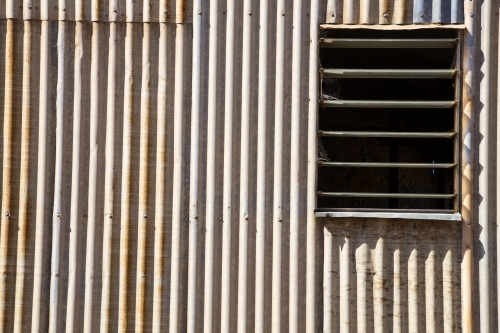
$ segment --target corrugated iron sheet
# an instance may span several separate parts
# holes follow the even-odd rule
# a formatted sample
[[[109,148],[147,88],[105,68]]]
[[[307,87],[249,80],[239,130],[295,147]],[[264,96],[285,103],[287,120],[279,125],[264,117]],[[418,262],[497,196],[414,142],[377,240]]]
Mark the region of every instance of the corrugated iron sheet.
[[[411,1],[407,0],[381,0],[377,1],[363,0],[358,1],[354,0],[328,0],[326,15],[326,23],[341,24],[364,24],[368,25],[379,24],[383,25],[394,24],[402,25],[403,24],[460,24],[464,22],[464,16],[463,1],[455,0],[437,0],[433,1],[423,0],[415,0]]]
[[[462,225],[454,222],[413,221],[403,220],[315,219],[313,214],[316,154],[315,14],[309,10],[316,2],[284,0],[264,2],[182,1],[12,1],[0,2],[0,117],[2,200],[0,235],[0,331],[168,331],[172,332],[295,331],[460,331],[473,318],[464,318]],[[375,24],[464,23],[461,2],[449,1],[340,2],[319,0],[319,22]],[[470,285],[481,310],[474,312],[475,326],[495,324],[496,293],[484,296],[478,272]],[[489,238],[475,239],[475,266],[496,273],[494,228],[491,224]],[[472,224],[478,235],[492,219],[481,217],[479,224]],[[497,66],[491,65],[490,86],[496,88]],[[467,71],[466,84],[475,84]],[[466,55],[473,65],[476,53]],[[496,63],[497,53],[493,52],[489,61]],[[471,40],[481,41],[479,31]]]

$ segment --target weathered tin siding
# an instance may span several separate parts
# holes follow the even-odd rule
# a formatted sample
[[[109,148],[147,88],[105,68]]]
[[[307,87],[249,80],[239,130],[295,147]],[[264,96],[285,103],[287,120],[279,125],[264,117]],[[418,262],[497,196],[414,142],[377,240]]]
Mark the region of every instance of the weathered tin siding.
[[[310,5],[319,4],[318,21],[338,24],[464,23],[462,1],[382,1],[378,2],[277,0],[268,2],[182,1],[0,1],[0,95],[2,202],[0,237],[0,331],[147,331],[196,332],[271,331],[294,332],[326,331],[466,331],[471,319],[462,314],[474,312],[474,330],[495,331],[497,323],[496,204],[496,111],[498,17],[490,2],[467,4],[467,34],[474,48],[467,56],[470,65],[465,80],[473,105],[466,109],[479,132],[473,141],[464,140],[475,164],[471,197],[472,223],[395,220],[316,220],[311,209],[315,192],[315,97],[315,49],[314,14]],[[468,303],[464,283],[462,231],[474,228],[474,303]]]

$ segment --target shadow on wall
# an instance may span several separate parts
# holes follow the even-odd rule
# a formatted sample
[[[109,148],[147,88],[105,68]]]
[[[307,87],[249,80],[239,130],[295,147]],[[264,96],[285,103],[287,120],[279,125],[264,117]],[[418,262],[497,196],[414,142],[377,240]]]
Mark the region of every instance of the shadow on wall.
[[[425,330],[432,328],[439,331],[451,332],[460,331],[460,273],[461,251],[461,223],[432,221],[352,219],[348,220],[325,220],[324,237],[325,260],[324,293],[325,326],[331,326],[333,330],[343,328],[371,331],[375,329],[409,331],[409,327]]]

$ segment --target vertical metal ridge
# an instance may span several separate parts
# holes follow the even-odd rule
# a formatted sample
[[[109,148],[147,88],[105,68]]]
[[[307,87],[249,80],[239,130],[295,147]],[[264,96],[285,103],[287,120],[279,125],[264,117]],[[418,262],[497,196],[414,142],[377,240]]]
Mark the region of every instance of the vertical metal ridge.
[[[57,71],[56,124],[55,170],[54,183],[54,197],[52,219],[52,246],[51,265],[50,288],[49,323],[49,331],[57,331],[57,321],[59,300],[60,256],[60,238],[62,206],[62,175],[63,153],[63,134],[64,122],[63,124],[64,112],[65,70],[65,54],[66,22],[60,20],[58,23],[57,58],[58,62]]]
[[[113,230],[114,174],[115,115],[116,99],[115,93],[116,85],[116,23],[110,21],[109,28],[108,73],[107,88],[107,113],[106,122],[105,165],[104,210],[103,233],[102,290],[101,300],[100,331],[109,331],[110,327],[111,295],[112,246],[113,245],[112,228]]]
[[[497,310],[497,331],[500,331],[500,279],[498,278],[500,275],[500,256],[498,250],[500,247],[500,234],[499,229],[500,213],[500,209],[498,209],[500,206],[500,177],[497,176],[496,181],[496,188],[495,192],[496,198],[495,203],[497,208],[496,211],[495,219],[496,231],[496,241],[495,245],[497,250],[496,255],[496,260],[497,292],[496,298]],[[495,169],[496,175],[500,175],[500,145],[496,144],[496,171]],[[497,143],[498,141],[498,133],[500,133],[500,121],[498,121],[498,115],[497,117],[496,129],[497,137]],[[497,115],[500,114],[500,103],[497,102]],[[500,67],[499,67],[496,74],[497,76],[497,83],[500,76]],[[497,97],[500,90],[500,85],[497,84]],[[500,26],[499,29],[496,33],[498,36],[500,33]],[[500,51],[500,42],[497,50]],[[500,52],[496,53],[500,55]]]
[[[268,33],[268,0],[260,0],[259,22],[260,28],[259,32],[258,85],[258,103],[257,107],[258,111],[257,148],[257,178],[256,201],[256,246],[255,295],[255,332],[264,332],[265,316],[264,318],[265,282],[264,272],[266,260],[265,259],[266,255],[265,248],[266,243],[265,238],[265,233],[266,217],[265,215],[266,205],[266,132],[267,112],[266,108],[267,98],[267,60],[268,52],[267,45],[268,41],[267,37]]]
[[[251,0],[245,0],[243,6],[243,22],[242,79],[241,110],[241,120],[240,175],[239,236],[238,284],[238,313],[237,317],[239,333],[246,332],[247,328],[246,322],[247,316],[247,287],[248,273],[247,269],[248,255],[248,227],[249,213],[248,208],[249,200],[249,147],[250,135],[249,131],[250,115],[250,90],[251,80],[250,76],[251,56],[251,17],[252,5]]]
[[[6,25],[7,29],[5,51],[5,88],[3,118],[3,145],[2,202],[0,235],[0,272],[1,276],[0,285],[0,332],[6,331],[7,311],[7,300],[6,295],[9,285],[10,277],[8,273],[9,267],[8,268],[9,245],[12,240],[9,239],[9,235],[11,226],[10,216],[11,204],[11,194],[13,159],[13,134],[14,102],[14,67],[15,49],[14,42],[15,24],[12,19],[7,19]]]
[[[43,269],[42,264],[44,248],[45,216],[45,188],[46,184],[45,179],[46,174],[47,124],[48,98],[48,69],[50,56],[49,53],[49,21],[41,21],[40,51],[40,58],[39,119],[38,126],[39,130],[38,143],[37,182],[36,217],[34,272],[33,301],[32,323],[31,327],[33,332],[40,332],[41,313],[43,305],[42,300]]]
[[[350,234],[345,236],[343,247],[342,244],[339,250],[340,254],[339,263],[340,270],[339,274],[340,294],[339,300],[340,314],[340,333],[347,333],[351,331],[350,314],[350,292],[351,288],[350,281],[351,240]]]
[[[344,24],[355,24],[357,19],[355,18],[354,7],[354,2],[351,0],[343,0],[343,16],[342,14]]]
[[[435,0],[433,1],[432,2],[432,15],[431,22],[435,23],[439,23],[442,22],[442,19],[445,14],[443,11],[443,6],[448,1],[444,0]]]
[[[22,16],[24,20],[28,20],[32,19],[32,0],[23,0],[23,3]]]
[[[386,316],[384,309],[384,302],[386,298],[384,285],[384,281],[386,278],[385,268],[386,254],[386,234],[385,225],[383,225],[378,227],[378,238],[374,249],[372,250],[371,259],[373,283],[373,302],[374,332],[381,333],[386,332],[385,318]]]
[[[93,327],[92,323],[93,301],[95,266],[95,234],[97,209],[96,205],[97,191],[97,173],[98,144],[97,137],[98,133],[99,93],[99,83],[98,79],[99,63],[99,24],[93,21],[92,26],[91,64],[90,82],[91,89],[90,104],[90,137],[89,148],[90,152],[89,159],[89,174],[87,228],[86,256],[85,279],[85,294],[84,317],[84,332],[91,332]]]
[[[390,24],[391,22],[389,12],[389,0],[380,0],[379,3],[378,22],[380,24]]]
[[[359,23],[362,24],[370,24],[370,0],[360,0],[360,8]],[[384,0],[380,1],[382,2]]]
[[[147,278],[146,280],[147,269],[146,265],[147,257],[146,251],[148,215],[147,208],[148,199],[147,195],[148,189],[148,156],[149,134],[150,91],[150,23],[143,23],[142,54],[142,76],[140,122],[139,185],[139,206],[138,227],[137,270],[136,284],[135,329],[136,332],[143,332],[145,323],[146,286]]]
[[[290,179],[290,262],[289,307],[289,330],[293,333],[298,331],[299,308],[298,310],[299,298],[298,294],[299,284],[299,231],[300,182],[299,177],[300,167],[300,136],[301,92],[301,50],[302,38],[301,34],[302,28],[302,0],[293,0],[293,21],[292,44],[292,71],[291,94],[291,122]]]
[[[65,88],[65,70],[64,65],[66,46],[66,22],[59,20],[57,35],[57,82],[56,113],[56,152],[54,184],[54,202],[52,214],[52,249],[50,285],[49,327],[50,331],[57,331],[57,320],[59,300],[59,265],[61,233],[61,204],[62,189],[63,145],[64,92]]]
[[[463,9],[460,5],[462,2],[458,0],[451,0],[450,11],[451,9],[451,19],[450,23],[454,24],[463,22]]]
[[[216,129],[217,125],[216,121],[217,105],[217,65],[218,57],[217,52],[218,44],[217,40],[218,32],[218,0],[211,0],[210,3],[209,53],[208,86],[207,145],[206,196],[205,247],[205,276],[204,297],[206,316],[213,317],[213,307],[214,259],[215,217],[215,179]]]
[[[394,333],[402,333],[402,295],[402,272],[401,261],[402,263],[401,252],[402,252],[401,245],[402,245],[401,238],[398,238],[398,240],[395,245],[396,245],[393,255],[393,310],[393,325],[392,329]],[[399,227],[397,231],[402,232]]]
[[[307,134],[307,211],[306,215],[307,221],[306,232],[307,230],[306,275],[306,330],[311,332],[317,330],[316,317],[317,317],[316,300],[316,266],[317,258],[316,253],[317,233],[318,223],[314,214],[317,196],[316,195],[317,168],[316,164],[317,158],[317,122],[319,93],[318,90],[318,34],[319,12],[319,0],[311,0],[309,51],[309,76],[308,107]]]
[[[221,308],[221,332],[225,333],[229,333],[230,329],[230,300],[231,295],[230,291],[231,273],[231,228],[232,218],[231,214],[232,196],[232,176],[233,172],[232,168],[233,148],[233,112],[234,90],[234,41],[235,7],[234,1],[227,1],[226,39],[225,85],[224,112],[224,145],[223,168],[223,207],[222,211],[223,217],[222,244]],[[208,316],[205,311],[204,326],[204,332],[212,332],[212,315]]]
[[[491,179],[491,164],[490,155],[491,143],[490,126],[492,115],[490,109],[490,99],[494,98],[494,92],[490,91],[490,87],[492,83],[490,75],[492,27],[491,15],[497,15],[492,13],[492,0],[487,0],[480,3],[481,7],[476,9],[481,11],[480,19],[480,46],[482,58],[480,70],[481,79],[479,83],[478,116],[478,128],[481,138],[477,144],[479,165],[481,171],[478,175],[478,190],[482,199],[478,200],[477,221],[480,232],[478,236],[479,242],[483,248],[481,256],[477,259],[478,261],[479,298],[477,302],[479,306],[479,318],[480,322],[478,328],[482,332],[489,332],[492,320],[490,306],[490,254],[492,246],[490,244],[490,230],[492,222],[492,217],[490,212],[494,209],[490,207]]]
[[[187,322],[187,329],[188,333],[194,333],[196,330],[197,267],[197,251],[198,215],[199,155],[200,148],[199,131],[200,105],[201,73],[201,15],[198,15],[198,11],[201,11],[201,0],[196,0],[193,4],[193,45],[192,68],[192,100],[191,123],[190,189],[189,210],[189,235],[188,270]],[[206,307],[212,309],[213,303]],[[211,25],[211,29],[215,28]]]
[[[74,329],[75,321],[75,306],[77,293],[76,288],[77,263],[79,206],[80,158],[80,141],[81,121],[82,99],[82,64],[83,52],[82,22],[75,22],[75,29],[74,85],[73,123],[72,161],[71,197],[70,220],[69,262],[68,279],[68,284],[66,324],[66,331],[70,331]]]
[[[447,249],[442,262],[443,288],[443,332],[452,332],[457,325],[458,324],[454,322],[455,320],[453,312],[453,292],[457,292],[453,284],[453,277],[455,273],[453,267],[453,261],[454,259],[453,250]]]
[[[164,267],[165,245],[165,184],[166,162],[167,132],[166,134],[167,93],[167,25],[163,23],[160,26],[158,78],[157,109],[157,136],[156,169],[155,208],[155,239],[154,258],[153,317],[152,330],[159,333],[162,329],[163,301],[163,284],[165,271]]]
[[[410,254],[408,260],[408,327],[410,332],[419,332],[419,306],[418,302],[419,276],[418,277],[419,269],[418,271],[419,259],[418,257],[419,253],[417,243],[413,241]]]
[[[118,1],[120,0],[109,0],[109,18],[110,22],[117,22],[118,20],[119,15],[118,10]],[[122,2],[123,4],[123,1]]]
[[[102,4],[100,3],[105,1],[107,0],[91,0],[91,15],[90,17],[92,22],[95,22],[100,20],[100,16],[101,8]],[[82,12],[83,12],[83,8],[83,6],[78,6],[77,9],[78,10]],[[77,17],[78,17],[78,15],[74,15]],[[83,16],[83,13],[82,14],[81,16]],[[75,19],[78,20],[78,18]]]
[[[27,285],[27,248],[28,226],[29,222],[28,217],[28,208],[29,174],[30,138],[31,116],[31,102],[32,94],[31,90],[32,70],[32,29],[30,21],[24,21],[23,42],[23,50],[22,113],[21,153],[20,176],[19,211],[18,224],[19,228],[17,250],[15,297],[14,324],[13,331],[18,332],[26,330],[23,324],[23,318],[26,314],[25,307],[27,305],[25,301]]]
[[[370,247],[364,242],[355,250],[356,262],[356,271],[357,293],[356,297],[357,305],[357,328],[358,332],[368,332],[369,330],[367,314],[368,316],[368,292],[369,276],[371,273]]]
[[[475,115],[474,105],[475,91],[475,76],[476,42],[475,23],[473,18],[476,7],[476,1],[464,1],[465,23],[466,28],[463,32],[464,39],[463,48],[463,86],[462,101],[463,109],[461,123],[462,134],[461,139],[462,144],[461,165],[461,184],[462,188],[461,199],[462,231],[462,251],[461,274],[461,309],[462,329],[465,333],[474,331],[473,312],[473,294],[474,284],[473,277],[474,255],[473,247],[474,243],[473,229],[475,220],[473,214],[474,208],[473,187],[474,171],[473,166],[474,124],[473,118]]]
[[[405,22],[405,16],[406,2],[409,0],[394,0],[393,8],[393,12],[392,23],[395,24],[404,24]]]
[[[333,276],[334,274],[332,265],[333,257],[333,236],[330,228],[325,226],[323,230],[324,238],[324,250],[323,273],[323,333],[331,333],[335,329],[332,325],[333,301],[333,292],[332,288],[333,284]]]
[[[128,297],[129,291],[129,262],[130,250],[129,252],[130,234],[131,168],[132,155],[131,154],[132,137],[133,107],[133,74],[134,70],[133,57],[133,43],[134,23],[126,23],[125,54],[124,102],[123,133],[122,173],[121,205],[120,242],[120,263],[119,296],[119,306],[118,323],[120,331],[125,331],[129,329],[128,325],[129,303]]]
[[[424,264],[425,280],[425,314],[426,332],[436,332],[436,290],[438,287],[436,281],[436,260],[435,241],[432,234],[428,240],[430,243],[430,250],[428,254]]]
[[[272,331],[279,333],[281,329],[281,295],[282,265],[282,241],[283,205],[283,123],[284,97],[284,75],[285,23],[285,17],[286,13],[285,0],[277,0],[277,7],[276,48],[276,73],[274,119],[275,119],[274,130],[274,167],[273,174],[274,178],[273,183],[273,239],[272,244],[273,248],[272,271]]]
[[[182,178],[183,156],[183,124],[184,102],[184,74],[183,70],[184,58],[184,24],[176,24],[175,49],[175,79],[174,104],[174,144],[173,161],[174,165],[173,176],[173,182],[172,229],[171,271],[170,298],[170,313],[169,332],[174,333],[178,332],[179,328],[179,311],[180,304],[179,300],[180,284],[180,234],[182,195]]]

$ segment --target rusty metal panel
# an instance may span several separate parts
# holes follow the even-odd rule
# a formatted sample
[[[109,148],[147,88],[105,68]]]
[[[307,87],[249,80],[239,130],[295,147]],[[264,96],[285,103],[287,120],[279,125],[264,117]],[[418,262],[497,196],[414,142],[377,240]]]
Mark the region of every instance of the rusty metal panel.
[[[36,20],[56,20],[102,22],[156,22],[179,23],[192,23],[193,11],[192,0],[130,0],[124,1],[112,0],[5,0],[0,3],[0,19],[10,18],[13,19]]]
[[[350,0],[328,0],[327,5],[326,16],[323,22],[327,23],[336,24],[390,25],[395,24],[399,25],[404,24],[462,24],[464,20],[463,2],[456,0],[440,0],[436,1],[418,0],[382,0],[376,1],[362,0],[358,1]]]
[[[267,15],[260,15],[263,3],[212,1],[168,1],[27,0],[0,2],[0,164],[2,208],[0,215],[0,331],[107,331],[128,330],[184,332],[253,330],[270,331],[456,331],[483,322],[486,314],[463,306],[464,296],[488,302],[491,318],[498,301],[495,287],[489,295],[478,292],[482,282],[475,273],[469,296],[462,293],[463,253],[472,255],[466,263],[490,271],[490,277],[496,275],[496,228],[491,224],[488,237],[474,238],[476,257],[461,248],[463,225],[452,221],[405,221],[394,219],[315,218],[312,211],[315,175],[307,170],[310,163],[315,164],[315,118],[308,113],[315,98],[314,62],[309,57],[312,43],[310,9],[314,2],[289,0],[267,1]],[[382,1],[320,0],[318,22],[368,24],[463,23],[461,1],[415,2],[406,0]],[[473,129],[476,105],[473,75],[477,54],[464,53],[467,62],[464,91],[465,125]],[[490,85],[482,83],[482,90],[496,88],[498,53],[490,52]],[[483,193],[476,193],[471,178],[461,206],[474,207]],[[481,31],[465,40],[476,46]],[[495,161],[482,155],[481,160],[494,169]],[[486,145],[496,150],[492,132]],[[474,150],[467,133],[461,139]],[[467,167],[479,167],[466,155]],[[467,168],[462,170],[466,178],[474,174]],[[481,224],[473,224],[477,234],[483,230]],[[469,8],[468,28],[474,22]],[[293,55],[292,49],[301,51],[300,59]],[[498,106],[495,98],[490,99],[490,107]],[[490,188],[490,208],[495,204]],[[483,216],[479,223],[493,223]],[[259,82],[263,72],[268,80]],[[267,32],[261,30],[265,18]],[[421,9],[424,16],[414,15]]]

